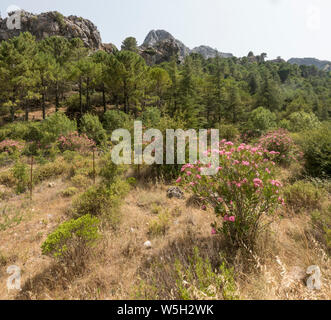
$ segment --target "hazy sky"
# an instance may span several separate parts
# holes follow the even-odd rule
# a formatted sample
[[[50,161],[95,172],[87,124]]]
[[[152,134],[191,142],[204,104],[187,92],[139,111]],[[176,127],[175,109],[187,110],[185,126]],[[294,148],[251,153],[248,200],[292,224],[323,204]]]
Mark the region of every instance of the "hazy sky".
[[[87,18],[96,24],[101,34],[103,42],[111,42],[119,47],[124,38],[128,36],[135,36],[140,45],[149,31],[153,29],[164,29],[168,31],[191,48],[201,45],[208,45],[223,52],[230,52],[237,56],[245,56],[251,50],[255,53],[267,52],[270,59],[280,56],[286,59],[293,57],[315,57],[321,59],[331,60],[331,43],[330,39],[331,23],[331,0],[325,0],[107,0],[1,0],[0,7],[2,18],[6,16],[7,6],[16,5],[25,10],[35,13],[57,10],[65,15],[73,14]]]

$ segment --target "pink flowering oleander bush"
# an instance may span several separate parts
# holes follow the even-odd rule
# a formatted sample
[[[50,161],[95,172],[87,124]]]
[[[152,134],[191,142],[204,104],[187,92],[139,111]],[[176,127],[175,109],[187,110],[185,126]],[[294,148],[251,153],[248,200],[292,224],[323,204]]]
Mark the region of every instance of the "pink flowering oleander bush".
[[[0,153],[4,152],[8,154],[9,155],[11,155],[18,151],[19,152],[21,152],[23,150],[24,146],[25,145],[21,142],[9,139],[3,140],[5,141],[0,142]]]
[[[274,171],[275,163],[271,160],[274,155],[269,153],[270,159],[265,158],[265,149],[244,144],[238,145],[222,140],[220,144],[219,150],[208,151],[220,153],[220,158],[217,175],[203,176],[200,171],[204,166],[199,161],[195,164],[188,164],[183,166],[181,175],[176,182],[184,185],[185,189],[192,192],[201,198],[204,203],[203,210],[210,204],[214,209],[218,219],[212,226],[212,234],[222,233],[235,246],[242,244],[253,248],[257,237],[259,233],[264,226],[262,220],[263,214],[271,214],[279,205],[284,204],[284,200],[280,196],[280,189],[283,185],[274,178]]]
[[[294,142],[287,131],[283,129],[278,129],[278,130],[270,132],[264,136],[259,140],[259,145],[264,149],[268,151],[266,153],[268,158],[270,158],[268,154],[272,153],[274,161],[281,164],[288,164],[293,161],[297,161],[303,155],[298,149]]]
[[[83,134],[79,135],[78,132],[74,132],[64,136],[62,136],[58,139],[58,143],[59,147],[62,152],[69,150],[70,151],[77,151],[83,153],[87,153],[91,151],[96,145],[96,144],[93,140],[88,138],[86,134]]]

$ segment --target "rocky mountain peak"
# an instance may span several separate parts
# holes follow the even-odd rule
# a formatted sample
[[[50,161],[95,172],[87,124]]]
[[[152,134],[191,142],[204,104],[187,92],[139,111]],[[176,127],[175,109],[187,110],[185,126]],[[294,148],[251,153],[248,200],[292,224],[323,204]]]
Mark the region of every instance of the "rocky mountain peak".
[[[197,53],[202,55],[205,59],[214,58],[217,56],[221,57],[222,58],[230,58],[234,56],[230,53],[226,53],[220,52],[216,49],[214,49],[208,46],[202,45],[191,50],[192,53]]]
[[[177,39],[171,34],[164,30],[151,30],[146,37],[141,47],[139,48],[143,51],[143,56],[146,57],[146,52],[150,54],[151,53],[155,52],[154,60],[147,59],[149,63],[153,63],[160,60],[167,61],[171,58],[167,55],[170,53],[176,52],[177,55],[180,62],[184,61],[185,57],[191,53],[197,53],[202,55],[206,59],[211,58],[215,58],[217,55],[223,58],[230,58],[234,56],[230,53],[224,53],[212,48],[208,46],[201,46],[197,47],[192,50],[183,44],[184,43]]]
[[[168,32],[164,30],[153,30],[148,33],[141,47],[142,51],[147,49],[149,52],[152,48],[161,53],[160,50],[163,47],[167,49],[167,52],[176,52],[180,61],[184,60],[186,56],[190,54],[191,50],[187,47],[180,41],[176,39]],[[166,57],[165,61],[170,59],[167,59],[171,57]],[[170,46],[174,47],[171,49],[168,47]]]
[[[161,42],[165,40],[175,40],[175,38],[168,32],[164,30],[151,30],[146,37],[142,45],[142,46],[147,47],[152,47],[158,43],[159,42]]]
[[[63,36],[69,39],[76,38],[80,38],[86,46],[92,49],[98,49],[102,47],[102,43],[99,31],[95,25],[90,20],[75,16],[72,15],[68,17],[63,16],[62,14],[56,11],[38,14],[33,14],[22,10],[20,13],[20,20],[21,28],[12,30],[7,28],[7,22],[8,18],[4,19],[0,19],[0,41],[7,40],[20,34],[20,32],[29,32],[36,37],[37,40],[52,36]]]

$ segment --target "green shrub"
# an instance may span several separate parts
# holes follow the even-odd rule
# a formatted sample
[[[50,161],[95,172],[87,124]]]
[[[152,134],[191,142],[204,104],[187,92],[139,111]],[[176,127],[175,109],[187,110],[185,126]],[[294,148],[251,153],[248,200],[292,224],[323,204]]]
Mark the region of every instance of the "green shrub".
[[[16,180],[13,174],[13,170],[9,170],[1,172],[0,173],[0,185],[3,185],[10,188],[14,187],[16,184]]]
[[[75,187],[80,189],[84,189],[90,186],[91,185],[91,181],[86,175],[80,174],[75,174],[71,179],[71,181],[74,186]]]
[[[87,177],[92,175],[93,168],[92,159],[79,154],[71,161],[70,166],[70,174],[69,172],[70,177],[72,177],[76,175],[82,175],[87,176]]]
[[[44,120],[41,124],[41,128],[43,135],[42,141],[42,145],[46,145],[54,142],[62,135],[66,135],[72,132],[77,131],[77,125],[75,121],[71,121],[66,115],[60,112],[58,112],[53,114]]]
[[[97,218],[90,215],[85,215],[75,220],[73,219],[63,223],[52,233],[47,238],[41,247],[43,256],[44,255],[50,256],[64,262],[70,262],[77,259],[84,259],[84,257],[87,253],[89,249],[96,241],[99,237],[98,226],[100,222]]]
[[[63,174],[68,172],[68,164],[65,163],[62,158],[58,158],[56,161],[47,163],[44,165],[40,166],[34,170],[33,175],[33,180],[35,184],[37,184],[49,179],[63,175]]]
[[[0,141],[7,139],[20,140],[26,140],[26,138],[28,134],[30,126],[32,126],[32,122],[18,122],[14,123],[8,124],[0,128]]]
[[[284,190],[284,194],[285,200],[288,206],[292,208],[295,212],[299,212],[302,210],[310,210],[321,209],[321,205],[326,193],[323,189],[316,187],[313,183],[304,181],[298,181],[291,185],[287,186]]]
[[[127,178],[126,180],[128,184],[132,187],[136,187],[137,185],[137,179],[133,177],[129,177],[131,178]]]
[[[99,145],[101,145],[105,143],[107,138],[106,132],[101,123],[98,117],[90,114],[86,114],[82,117],[80,127],[81,132],[87,134],[88,138],[93,140],[94,141]]]
[[[191,191],[193,195],[201,199],[204,206],[213,206],[217,219],[213,225],[213,232],[221,234],[232,246],[239,247],[244,245],[253,250],[256,244],[256,241],[265,228],[264,215],[272,215],[280,204],[284,205],[284,199],[281,198],[279,193],[282,186],[280,181],[275,180],[275,174],[274,163],[266,158],[263,147],[255,147],[248,145],[243,145],[237,146],[230,142],[221,141],[219,148],[220,158],[214,164],[219,172],[210,176],[203,175],[202,171],[208,166],[198,162],[194,164],[187,164],[182,167],[181,175],[176,182],[181,184],[187,191]],[[271,151],[268,156],[272,159]]]
[[[76,94],[71,95],[65,100],[65,104],[67,107],[66,111],[66,115],[70,117],[70,118],[74,118],[81,113],[80,106],[80,97],[78,93],[74,93]],[[84,107],[86,104],[86,99],[84,95],[82,97],[82,106]]]
[[[94,216],[104,216],[110,221],[112,225],[116,225],[119,221],[120,217],[119,209],[123,196],[126,195],[129,190],[129,185],[125,181],[118,179],[108,188],[101,186],[92,186],[85,192],[73,201],[72,212],[75,216],[82,216],[89,213]]]
[[[125,170],[124,166],[121,166],[114,164],[111,158],[111,154],[107,154],[107,155],[103,157],[99,163],[99,167],[101,168],[99,174],[102,178],[105,185],[109,187],[117,178],[117,176],[121,175]]]
[[[159,109],[154,107],[149,107],[142,113],[141,117],[142,125],[148,128],[158,128],[161,118],[161,113]]]
[[[165,211],[161,213],[157,217],[152,220],[149,225],[149,229],[148,234],[153,237],[162,236],[164,236],[169,228],[170,226],[169,224],[170,220],[170,216],[168,212],[166,211]]]
[[[41,142],[44,134],[41,122],[30,122],[27,126],[27,130],[23,138],[25,141],[32,142]]]
[[[66,189],[61,192],[61,196],[67,198],[69,198],[73,196],[78,193],[78,189],[74,187],[70,187]]]
[[[290,131],[291,127],[291,122],[289,120],[285,119],[281,120],[279,123],[279,127],[286,130]]]
[[[28,186],[29,182],[28,166],[22,162],[21,161],[17,161],[12,169],[13,177],[15,178],[16,182],[16,192],[19,194],[25,192]]]
[[[276,126],[276,115],[269,110],[262,107],[259,107],[251,112],[248,123],[249,128],[254,131],[262,133]]]
[[[71,162],[76,158],[74,157],[78,156],[78,152],[76,151],[75,151],[68,150],[64,151],[62,155],[63,155],[64,160],[67,162]]]
[[[125,113],[121,111],[117,110],[109,110],[104,114],[103,119],[103,124],[105,129],[110,133],[115,130],[120,129],[127,129],[129,126],[130,117]]]
[[[235,125],[231,124],[222,124],[218,127],[220,131],[220,140],[225,139],[228,141],[237,141],[240,136],[240,134],[239,130]]]
[[[312,130],[317,128],[321,125],[317,117],[312,113],[308,113],[301,111],[300,112],[296,112],[291,114],[289,117],[290,123],[289,127],[290,131],[294,132],[298,132],[308,130]]]
[[[99,216],[103,214],[108,210],[110,203],[110,198],[108,193],[105,188],[101,187],[92,186],[85,192],[76,199],[74,200],[73,205],[73,211],[76,215],[81,216],[85,215],[85,214],[89,213],[94,216]]]
[[[304,133],[300,139],[299,137],[299,142],[304,152],[305,164],[306,173],[314,177],[331,177],[331,124],[324,124],[321,128],[311,131]]]
[[[234,273],[233,269],[229,269],[223,261],[219,269],[214,271],[210,262],[208,259],[204,259],[200,256],[198,248],[195,248],[193,257],[190,260],[189,266],[183,266],[177,259],[175,266],[177,272],[176,291],[178,291],[179,299],[182,300],[203,300],[207,299],[228,300],[236,300],[239,298],[236,292],[237,290],[234,278]]]

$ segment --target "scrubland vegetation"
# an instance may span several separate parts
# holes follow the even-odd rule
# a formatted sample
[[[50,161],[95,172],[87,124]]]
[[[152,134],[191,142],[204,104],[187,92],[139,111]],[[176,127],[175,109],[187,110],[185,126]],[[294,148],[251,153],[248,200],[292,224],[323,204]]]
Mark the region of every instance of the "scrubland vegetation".
[[[207,59],[192,53],[181,66],[174,60],[154,67],[147,67],[143,59],[130,47],[111,55],[104,52],[88,53],[80,41],[51,37],[37,43],[30,34],[23,34],[0,45],[0,110],[2,124],[0,128],[0,283],[0,298],[5,299],[317,299],[331,299],[331,203],[330,199],[331,149],[331,75],[314,68],[260,60],[253,62],[247,58]],[[117,166],[112,163],[110,153],[113,146],[110,136],[115,129],[124,128],[132,132],[134,119],[142,120],[145,130],[220,128],[220,149],[209,151],[221,154],[218,172],[215,176],[202,176],[200,172],[203,166],[199,161],[185,165]],[[6,290],[6,266],[17,265],[22,269],[22,290],[18,292]],[[306,285],[306,269],[312,265],[318,265],[322,273],[322,290],[310,291]],[[167,188],[177,185],[185,192],[185,199],[167,199]]]

